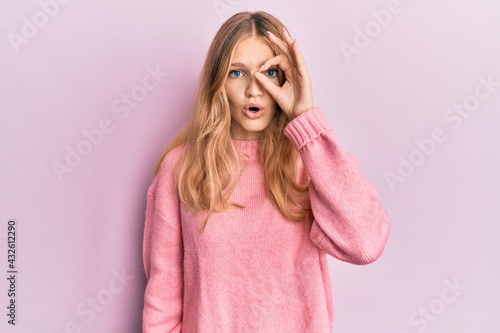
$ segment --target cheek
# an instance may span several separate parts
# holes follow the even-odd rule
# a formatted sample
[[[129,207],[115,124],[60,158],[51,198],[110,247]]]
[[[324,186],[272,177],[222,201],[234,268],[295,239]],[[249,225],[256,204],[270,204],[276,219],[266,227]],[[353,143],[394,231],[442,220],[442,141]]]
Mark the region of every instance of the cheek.
[[[227,97],[230,103],[233,103],[236,99],[237,101],[238,93],[238,89],[237,85],[233,82],[226,84],[225,87]]]

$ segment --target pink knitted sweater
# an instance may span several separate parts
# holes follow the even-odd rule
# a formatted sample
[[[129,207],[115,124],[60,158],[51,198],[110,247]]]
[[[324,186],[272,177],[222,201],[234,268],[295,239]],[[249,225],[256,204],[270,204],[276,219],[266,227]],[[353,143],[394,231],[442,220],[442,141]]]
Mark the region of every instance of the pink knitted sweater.
[[[197,231],[205,215],[193,215],[180,203],[176,192],[173,167],[183,150],[180,146],[167,154],[158,173],[148,191],[143,250],[144,266],[148,281],[145,293],[143,316],[143,333],[191,332],[202,333],[277,332],[310,333],[331,333],[333,314],[331,287],[326,254],[352,264],[367,264],[377,259],[383,251],[389,232],[388,214],[381,206],[375,189],[363,175],[355,157],[340,148],[320,108],[307,111],[289,123],[285,129],[285,135],[292,140],[301,157],[299,177],[301,182],[310,180],[310,197],[312,212],[303,222],[292,222],[283,217],[266,196],[263,172],[259,159],[259,141],[233,140],[241,153],[244,170],[230,199],[246,207],[242,209],[234,208],[212,215],[203,233]]]

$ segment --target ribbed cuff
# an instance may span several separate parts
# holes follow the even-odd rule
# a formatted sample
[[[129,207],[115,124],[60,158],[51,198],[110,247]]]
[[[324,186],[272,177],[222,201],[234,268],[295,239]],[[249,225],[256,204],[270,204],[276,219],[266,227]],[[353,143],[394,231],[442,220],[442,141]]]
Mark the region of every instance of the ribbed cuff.
[[[284,132],[287,137],[295,144],[297,150],[301,150],[305,145],[317,137],[322,133],[331,129],[327,121],[322,112],[321,108],[317,107],[303,113],[294,119],[285,127]]]

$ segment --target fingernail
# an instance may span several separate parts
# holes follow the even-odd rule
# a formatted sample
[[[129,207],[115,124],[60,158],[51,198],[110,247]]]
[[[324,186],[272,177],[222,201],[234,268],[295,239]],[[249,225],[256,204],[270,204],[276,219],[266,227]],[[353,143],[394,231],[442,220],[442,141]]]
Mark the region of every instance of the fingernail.
[[[263,70],[265,66],[263,65],[262,65],[259,70],[259,72]]]
[[[267,32],[268,34],[274,36],[275,36],[272,32],[268,31]]]

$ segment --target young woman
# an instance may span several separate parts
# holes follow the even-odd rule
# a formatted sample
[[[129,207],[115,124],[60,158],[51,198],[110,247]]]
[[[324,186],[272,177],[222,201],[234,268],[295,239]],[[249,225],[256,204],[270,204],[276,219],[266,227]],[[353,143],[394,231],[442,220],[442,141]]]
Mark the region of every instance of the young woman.
[[[333,310],[330,281],[326,254],[352,264],[369,264],[381,255],[389,233],[389,222],[386,212],[380,204],[375,189],[363,175],[354,156],[341,149],[320,108],[314,106],[310,77],[298,46],[278,19],[264,12],[242,12],[233,16],[222,25],[210,46],[200,80],[193,113],[188,123],[170,142],[159,161],[154,180],[148,191],[143,254],[147,283],[143,316],[144,333],[189,332],[295,332],[332,332]]]

